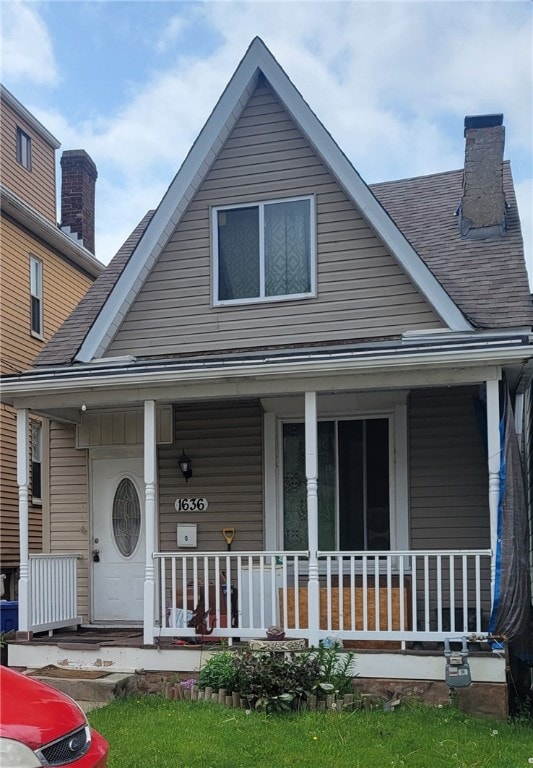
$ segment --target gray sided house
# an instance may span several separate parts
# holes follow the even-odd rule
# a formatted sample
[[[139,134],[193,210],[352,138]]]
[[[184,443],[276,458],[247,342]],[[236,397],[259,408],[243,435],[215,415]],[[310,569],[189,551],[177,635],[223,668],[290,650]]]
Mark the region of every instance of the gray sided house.
[[[27,410],[38,412],[49,421],[45,552],[21,561],[19,643],[10,647],[11,663],[57,662],[50,647],[32,642],[39,632],[76,625],[138,628],[143,647],[71,651],[70,663],[107,663],[131,669],[193,669],[193,655],[171,645],[174,637],[190,639],[216,627],[210,638],[263,638],[269,625],[281,625],[288,639],[304,638],[312,646],[331,636],[357,648],[360,679],[444,680],[443,641],[464,636],[479,643],[470,663],[475,685],[491,687],[505,701],[505,656],[512,643],[526,647],[529,612],[528,509],[521,471],[531,443],[530,387],[532,310],[510,165],[505,160],[501,114],[465,119],[465,166],[460,170],[367,186],[260,39],[255,38],[158,207],[143,220],[28,372],[4,378],[2,398],[17,408],[21,543],[27,527]]]

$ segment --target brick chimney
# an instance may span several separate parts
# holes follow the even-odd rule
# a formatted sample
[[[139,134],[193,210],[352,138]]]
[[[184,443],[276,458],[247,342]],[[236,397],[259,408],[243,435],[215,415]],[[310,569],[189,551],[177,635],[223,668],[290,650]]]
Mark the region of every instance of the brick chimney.
[[[502,113],[478,116],[467,116],[464,121],[465,149],[465,158],[463,184],[463,192],[460,209],[460,227],[462,235],[469,238],[483,238],[503,234],[505,230],[505,199],[503,189],[503,158],[505,134]]]
[[[97,177],[97,171],[96,166],[85,150],[68,150],[63,152],[61,159],[62,178],[61,199],[61,228],[78,237],[86,248],[94,254],[95,250],[95,184]]]

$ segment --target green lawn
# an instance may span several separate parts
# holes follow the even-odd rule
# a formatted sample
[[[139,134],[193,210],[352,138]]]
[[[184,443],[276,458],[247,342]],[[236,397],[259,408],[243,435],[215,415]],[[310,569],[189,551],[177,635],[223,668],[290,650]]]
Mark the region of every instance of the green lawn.
[[[530,722],[504,723],[471,718],[452,708],[434,708],[403,704],[393,712],[363,711],[340,715],[309,712],[301,715],[272,715],[228,709],[212,703],[172,701],[153,696],[120,699],[89,714],[90,723],[107,738],[110,744],[109,768],[275,768],[282,766],[305,768],[385,768],[392,766],[412,768],[521,768],[533,764],[533,730]]]

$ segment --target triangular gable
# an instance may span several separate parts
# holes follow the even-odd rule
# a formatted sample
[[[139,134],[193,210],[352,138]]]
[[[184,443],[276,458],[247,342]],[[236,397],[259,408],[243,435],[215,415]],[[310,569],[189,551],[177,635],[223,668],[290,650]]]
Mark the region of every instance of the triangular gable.
[[[256,37],[246,53],[163,198],[140,242],[87,335],[75,360],[82,363],[103,355],[159,255],[163,249],[240,115],[256,86],[262,72],[279,99],[341,186],[385,244],[422,294],[449,328],[458,331],[472,330],[472,326],[385,211],[261,40]]]

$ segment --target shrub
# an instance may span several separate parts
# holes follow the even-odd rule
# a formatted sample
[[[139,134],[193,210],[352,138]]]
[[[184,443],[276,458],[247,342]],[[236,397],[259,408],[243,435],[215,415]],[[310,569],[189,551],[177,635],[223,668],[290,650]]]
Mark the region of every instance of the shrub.
[[[284,711],[298,707],[315,685],[319,668],[315,658],[310,654],[301,655],[244,651],[236,657],[236,680],[238,693],[249,701],[250,706],[268,711]]]
[[[200,671],[198,678],[198,686],[202,689],[209,687],[216,691],[223,689],[230,691],[236,691],[235,682],[236,682],[235,653],[230,651],[221,651],[210,657]]]
[[[238,694],[248,701],[250,707],[270,712],[298,709],[311,693],[324,700],[328,694],[334,693],[340,696],[352,690],[354,653],[339,654],[338,649],[319,647],[300,654],[291,653],[261,652],[246,650],[235,652],[227,651],[218,653],[209,659],[200,672],[197,682],[200,688],[210,687],[217,691],[221,688]]]
[[[315,655],[315,660],[318,666],[318,678],[313,691],[319,698],[324,698],[328,693],[335,692],[340,696],[353,691],[352,680],[355,675],[353,667],[355,666],[355,654],[351,652],[339,653],[336,647],[326,648],[322,646],[310,652]]]

